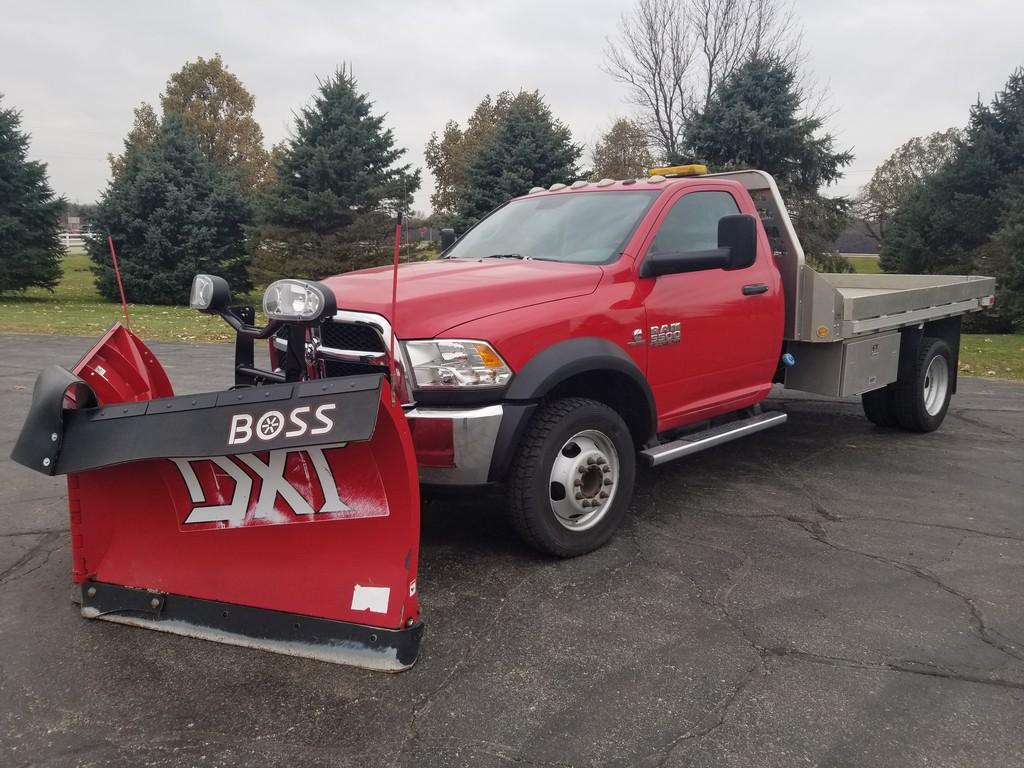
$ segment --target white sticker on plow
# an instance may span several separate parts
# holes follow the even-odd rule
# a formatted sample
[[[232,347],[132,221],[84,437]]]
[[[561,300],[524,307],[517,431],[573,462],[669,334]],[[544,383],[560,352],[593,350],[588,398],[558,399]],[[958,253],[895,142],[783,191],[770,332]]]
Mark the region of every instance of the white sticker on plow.
[[[351,610],[364,610],[372,612],[386,614],[388,610],[388,606],[390,591],[390,587],[362,586],[358,584],[354,587],[351,606]]]

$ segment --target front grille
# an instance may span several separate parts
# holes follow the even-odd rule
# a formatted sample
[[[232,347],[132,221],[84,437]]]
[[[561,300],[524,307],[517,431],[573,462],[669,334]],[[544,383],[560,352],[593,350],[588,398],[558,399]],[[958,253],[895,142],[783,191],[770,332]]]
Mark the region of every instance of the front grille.
[[[377,352],[388,352],[387,348],[384,343],[379,332],[373,327],[363,324],[329,321],[321,324],[321,345],[337,349]]]
[[[388,369],[384,367],[366,364],[326,360],[323,363],[326,376],[330,378],[364,374],[387,373]]]

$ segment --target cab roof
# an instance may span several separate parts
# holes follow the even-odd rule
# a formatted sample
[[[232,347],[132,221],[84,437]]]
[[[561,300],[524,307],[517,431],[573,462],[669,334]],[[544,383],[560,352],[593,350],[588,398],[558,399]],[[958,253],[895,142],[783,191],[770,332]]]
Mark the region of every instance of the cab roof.
[[[568,184],[556,183],[547,188],[535,186],[523,197],[546,193],[555,193],[564,191],[597,190],[611,190],[649,188],[655,184],[663,188],[676,185],[681,182],[709,175],[707,166],[700,164],[680,165],[647,168],[646,178],[618,180],[604,178],[595,182],[581,180]]]

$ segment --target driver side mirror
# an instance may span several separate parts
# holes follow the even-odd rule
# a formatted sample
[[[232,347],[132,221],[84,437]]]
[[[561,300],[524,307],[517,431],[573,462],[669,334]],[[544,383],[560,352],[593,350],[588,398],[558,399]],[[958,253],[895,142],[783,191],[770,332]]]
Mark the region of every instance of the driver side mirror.
[[[725,248],[729,250],[730,259],[727,269],[742,269],[753,265],[756,259],[757,251],[757,220],[753,215],[745,214],[736,214],[720,218],[718,225],[718,243],[719,249]]]
[[[456,240],[456,234],[454,228],[442,228],[440,231],[440,245],[442,253],[454,244]]]
[[[709,250],[657,253],[647,255],[641,269],[640,277],[655,277],[661,275],[716,269],[741,269],[751,266],[756,259],[757,249],[757,237],[756,218],[748,214],[736,214],[722,217],[718,223],[718,248]]]

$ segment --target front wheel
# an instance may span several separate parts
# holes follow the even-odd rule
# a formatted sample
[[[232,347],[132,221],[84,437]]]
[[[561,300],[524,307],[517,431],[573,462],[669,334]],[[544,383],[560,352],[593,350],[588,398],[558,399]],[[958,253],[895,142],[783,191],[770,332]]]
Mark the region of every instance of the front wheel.
[[[530,546],[544,553],[562,557],[572,557],[592,551],[608,541],[622,522],[632,498],[636,467],[635,448],[627,425],[615,411],[598,401],[582,398],[565,398],[544,403],[531,420],[511,468],[508,481],[510,521],[520,537]]]

